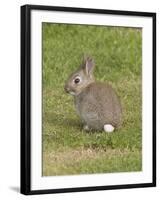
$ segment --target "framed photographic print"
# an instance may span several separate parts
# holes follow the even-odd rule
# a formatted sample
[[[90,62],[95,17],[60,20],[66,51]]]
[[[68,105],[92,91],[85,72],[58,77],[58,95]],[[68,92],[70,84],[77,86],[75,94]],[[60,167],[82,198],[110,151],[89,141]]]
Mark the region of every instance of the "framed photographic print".
[[[147,12],[123,11],[82,8],[61,7],[33,5],[23,5],[21,9],[21,194],[35,194],[71,192],[114,189],[148,187],[156,186],[156,14]]]

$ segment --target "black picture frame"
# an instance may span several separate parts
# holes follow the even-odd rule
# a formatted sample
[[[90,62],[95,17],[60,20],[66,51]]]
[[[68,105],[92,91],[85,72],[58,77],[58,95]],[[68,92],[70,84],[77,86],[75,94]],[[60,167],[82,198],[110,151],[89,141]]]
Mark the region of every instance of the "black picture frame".
[[[57,193],[74,192],[88,191],[99,190],[124,189],[130,188],[151,187],[156,187],[156,13],[131,11],[109,10],[96,9],[84,8],[62,7],[49,6],[39,5],[25,5],[21,7],[21,174],[20,189],[21,193],[26,195],[41,194]],[[31,187],[31,125],[31,65],[31,19],[31,11],[34,10],[56,11],[73,12],[99,14],[119,15],[128,16],[134,16],[151,17],[153,22],[152,30],[153,36],[152,40],[152,44],[153,52],[152,50],[153,62],[152,64],[153,70],[152,78],[153,82],[153,97],[152,95],[153,103],[153,130],[152,135],[153,139],[152,160],[152,182],[150,183],[127,184],[123,185],[112,185],[88,187],[68,188],[52,189],[32,190]]]

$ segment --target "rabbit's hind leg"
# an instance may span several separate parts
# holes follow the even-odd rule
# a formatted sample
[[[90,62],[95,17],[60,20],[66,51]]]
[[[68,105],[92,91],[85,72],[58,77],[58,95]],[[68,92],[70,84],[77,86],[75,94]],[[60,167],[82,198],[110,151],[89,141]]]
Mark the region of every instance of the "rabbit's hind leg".
[[[105,124],[104,127],[104,131],[108,133],[109,133],[113,132],[115,128],[110,124]]]

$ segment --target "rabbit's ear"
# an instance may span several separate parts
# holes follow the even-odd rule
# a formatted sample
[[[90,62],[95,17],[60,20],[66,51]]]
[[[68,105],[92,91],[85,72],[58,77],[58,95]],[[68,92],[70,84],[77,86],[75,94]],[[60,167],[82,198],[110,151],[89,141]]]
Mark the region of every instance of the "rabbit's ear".
[[[88,57],[85,59],[84,68],[87,75],[91,75],[93,72],[93,71],[95,64],[92,58]]]

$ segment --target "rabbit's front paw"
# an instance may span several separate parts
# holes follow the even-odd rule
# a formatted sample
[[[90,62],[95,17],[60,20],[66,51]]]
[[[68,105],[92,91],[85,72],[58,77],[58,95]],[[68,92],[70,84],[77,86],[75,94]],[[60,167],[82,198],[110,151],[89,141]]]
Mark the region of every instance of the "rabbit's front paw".
[[[83,128],[85,131],[89,131],[90,129],[88,125],[84,125]]]

